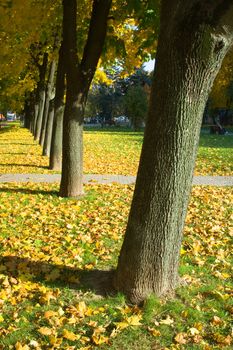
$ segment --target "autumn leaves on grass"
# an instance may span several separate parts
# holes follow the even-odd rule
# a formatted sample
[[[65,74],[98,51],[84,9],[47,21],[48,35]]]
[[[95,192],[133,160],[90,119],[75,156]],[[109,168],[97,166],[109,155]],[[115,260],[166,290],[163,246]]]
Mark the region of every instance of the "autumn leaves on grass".
[[[143,136],[140,132],[137,133],[129,131],[119,131],[110,130],[109,132],[97,131],[88,131],[84,132],[84,169],[85,173],[100,174],[111,174],[136,175],[137,171]],[[42,152],[41,147],[34,141],[32,136],[28,130],[16,127],[12,129],[7,133],[0,133],[1,146],[0,161],[0,173],[53,173],[48,168],[48,157],[41,156]],[[233,171],[232,164],[232,156],[229,148],[233,142],[231,136],[225,136],[201,135],[201,142],[197,159],[195,175],[232,175]]]
[[[58,197],[58,184],[1,184],[0,209],[1,213],[0,220],[1,232],[0,237],[1,257],[0,268],[0,344],[4,347],[11,345],[16,349],[43,349],[47,347],[55,348],[92,350],[101,344],[101,349],[117,349],[126,344],[128,349],[134,349],[135,339],[146,338],[150,344],[157,344],[158,349],[188,349],[194,346],[198,349],[230,349],[232,338],[230,326],[231,303],[230,258],[230,242],[232,234],[228,227],[230,216],[229,206],[233,199],[228,188],[194,187],[186,223],[181,258],[180,273],[186,282],[186,286],[178,289],[176,300],[149,299],[143,308],[128,306],[122,296],[102,297],[97,295],[82,282],[81,274],[96,270],[107,270],[115,267],[127,218],[134,186],[110,185],[90,185],[86,187],[86,197],[81,200],[66,199]]]

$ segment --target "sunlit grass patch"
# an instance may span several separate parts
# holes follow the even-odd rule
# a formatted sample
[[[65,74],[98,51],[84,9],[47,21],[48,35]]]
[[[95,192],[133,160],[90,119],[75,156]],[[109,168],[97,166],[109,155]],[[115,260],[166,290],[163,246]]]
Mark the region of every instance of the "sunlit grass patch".
[[[136,175],[138,166],[143,137],[143,132],[133,132],[129,130],[122,130],[115,131],[109,128],[109,131],[84,131],[84,169],[85,173],[100,174],[113,174]],[[0,143],[1,147],[0,160],[0,173],[51,173],[52,171],[48,169],[49,162],[48,157],[42,156],[41,147],[34,141],[32,136],[28,130],[21,128],[15,127],[9,129],[0,134]],[[233,171],[233,158],[231,150],[233,146],[233,135],[215,135],[201,134],[200,143],[196,164],[195,175],[232,175]]]
[[[230,241],[232,237],[229,227],[231,211],[232,193],[230,188],[194,187],[187,217],[181,259],[180,273],[185,284],[178,288],[175,299],[161,299],[151,296],[142,308],[128,305],[122,295],[104,295],[103,287],[107,287],[111,270],[115,268],[125,228],[134,186],[108,185],[89,185],[85,187],[86,195],[82,200],[65,199],[58,197],[58,184],[0,184],[0,285],[0,344],[3,348],[28,349],[38,348],[75,349],[148,349],[230,349],[232,340],[230,325],[232,312],[231,256]]]

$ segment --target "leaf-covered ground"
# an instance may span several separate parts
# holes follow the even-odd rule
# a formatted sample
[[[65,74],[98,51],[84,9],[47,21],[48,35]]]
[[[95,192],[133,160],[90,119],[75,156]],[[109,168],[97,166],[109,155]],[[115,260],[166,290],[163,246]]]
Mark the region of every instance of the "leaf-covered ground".
[[[115,267],[125,227],[133,190],[133,186],[111,185],[86,185],[86,196],[81,200],[58,198],[58,185],[38,184],[0,184],[0,246],[1,251],[0,270],[0,348],[21,350],[34,349],[80,349],[84,350],[97,349],[130,350],[201,349],[205,350],[218,349],[232,349],[232,340],[231,317],[233,312],[231,274],[231,248],[232,232],[229,228],[233,195],[230,188],[194,187],[188,213],[182,250],[180,272],[186,284],[178,289],[175,299],[161,300],[151,297],[142,308],[129,306],[121,295],[102,296],[103,289],[108,290],[108,271]]]
[[[110,129],[106,131],[85,131],[84,136],[84,144],[85,148],[84,157],[84,173],[109,174],[136,175],[142,142],[142,133],[138,132],[114,130]],[[41,148],[34,140],[28,130],[21,128],[15,127],[11,129],[0,129],[0,143],[1,147],[0,160],[0,173],[49,173],[48,166],[48,158],[41,155]],[[233,135],[227,135],[223,136],[203,134],[201,135],[200,144],[195,171],[196,175],[232,175],[233,171],[233,158],[231,150],[233,146]]]

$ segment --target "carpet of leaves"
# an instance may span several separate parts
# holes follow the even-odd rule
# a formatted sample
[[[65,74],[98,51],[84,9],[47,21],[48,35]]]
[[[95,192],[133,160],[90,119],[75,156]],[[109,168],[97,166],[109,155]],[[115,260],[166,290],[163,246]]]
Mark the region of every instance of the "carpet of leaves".
[[[134,342],[139,341],[139,350],[148,349],[231,349],[232,342],[231,316],[233,312],[230,258],[231,254],[230,243],[232,236],[229,226],[231,215],[230,206],[233,201],[233,196],[230,188],[194,187],[185,227],[180,272],[186,285],[178,289],[175,299],[149,299],[142,308],[127,305],[122,295],[104,297],[93,289],[105,273],[115,267],[125,227],[134,186],[112,185],[89,185],[85,187],[86,196],[80,200],[59,198],[57,184],[0,184],[0,247],[1,251],[0,266],[0,349],[26,350],[31,349],[78,349],[87,350],[99,348],[104,349],[137,349]]]
[[[109,129],[109,131],[84,131],[84,169],[85,173],[100,174],[112,174],[135,175],[137,171],[143,136],[141,132],[123,131],[117,131]],[[52,173],[48,168],[48,158],[41,155],[41,149],[28,130],[21,128],[15,127],[9,130],[0,129],[0,142],[1,146],[0,161],[0,173]],[[233,157],[228,148],[233,147],[233,137],[230,135],[223,136],[215,135],[201,135],[201,140],[197,159],[195,175],[232,175],[233,171]]]

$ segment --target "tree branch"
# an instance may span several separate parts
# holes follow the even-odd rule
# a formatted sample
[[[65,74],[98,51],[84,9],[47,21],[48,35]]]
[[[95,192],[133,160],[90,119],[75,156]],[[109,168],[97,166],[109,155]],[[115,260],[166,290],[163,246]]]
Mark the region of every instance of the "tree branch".
[[[106,34],[107,28],[107,23],[112,0],[94,0],[93,3],[92,13],[89,27],[89,31],[87,41],[84,49],[83,56],[81,63],[81,70],[84,77],[86,81],[86,88],[88,89],[96,69],[98,62],[100,56],[102,51]]]

